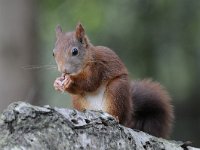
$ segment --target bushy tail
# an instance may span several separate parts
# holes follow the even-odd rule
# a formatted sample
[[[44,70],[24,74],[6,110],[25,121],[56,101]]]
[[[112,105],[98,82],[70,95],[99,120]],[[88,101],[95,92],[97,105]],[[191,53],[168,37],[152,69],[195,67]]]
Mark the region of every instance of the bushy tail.
[[[160,137],[166,138],[168,137],[171,130],[171,128],[172,122],[174,118],[173,109],[172,105],[170,103],[171,98],[165,90],[160,84],[156,82],[152,82],[151,80],[144,80],[140,81],[133,81],[132,84],[132,97],[134,110],[133,115],[133,121],[131,125],[132,128],[140,130],[146,132],[155,136]]]

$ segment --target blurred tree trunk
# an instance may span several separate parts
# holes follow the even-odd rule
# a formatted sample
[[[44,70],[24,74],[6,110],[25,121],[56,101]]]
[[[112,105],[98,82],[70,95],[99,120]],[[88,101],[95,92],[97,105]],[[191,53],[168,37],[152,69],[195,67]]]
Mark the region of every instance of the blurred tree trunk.
[[[13,101],[25,99],[29,101],[33,100],[36,95],[36,91],[35,86],[37,84],[36,79],[36,75],[35,71],[31,70],[23,69],[23,67],[28,65],[33,64],[35,59],[33,57],[37,52],[36,43],[35,20],[35,5],[34,0],[19,0],[15,1],[9,0],[1,0],[0,3],[0,111],[6,108],[7,105]]]

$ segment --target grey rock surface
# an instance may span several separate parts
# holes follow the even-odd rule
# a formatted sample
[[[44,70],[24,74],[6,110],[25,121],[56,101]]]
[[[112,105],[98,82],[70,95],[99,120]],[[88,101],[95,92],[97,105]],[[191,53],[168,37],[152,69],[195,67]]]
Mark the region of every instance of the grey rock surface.
[[[11,150],[53,150],[96,149],[110,149],[129,149],[133,150],[136,149],[141,150],[145,149],[164,150],[164,149],[169,150],[196,149],[188,146],[182,142],[169,141],[164,139],[154,137],[143,132],[133,130],[125,127],[119,124],[113,117],[106,113],[99,111],[91,111],[87,110],[84,112],[80,112],[76,110],[60,108],[52,108],[49,106],[40,107],[31,105],[27,103],[21,102],[17,102],[9,105],[7,109],[0,115],[0,149]]]

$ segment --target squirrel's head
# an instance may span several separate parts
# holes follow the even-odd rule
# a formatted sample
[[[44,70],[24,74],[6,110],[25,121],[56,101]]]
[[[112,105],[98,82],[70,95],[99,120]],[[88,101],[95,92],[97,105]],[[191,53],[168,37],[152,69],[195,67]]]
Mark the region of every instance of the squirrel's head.
[[[58,25],[56,28],[56,39],[55,47],[53,51],[53,55],[55,58],[58,68],[58,70],[62,73],[72,75],[78,74],[81,71],[84,66],[86,62],[85,61],[87,58],[87,49],[89,48],[90,44],[88,39],[85,33],[85,31],[83,27],[79,22],[74,32],[70,32],[64,33],[62,30],[61,26]]]

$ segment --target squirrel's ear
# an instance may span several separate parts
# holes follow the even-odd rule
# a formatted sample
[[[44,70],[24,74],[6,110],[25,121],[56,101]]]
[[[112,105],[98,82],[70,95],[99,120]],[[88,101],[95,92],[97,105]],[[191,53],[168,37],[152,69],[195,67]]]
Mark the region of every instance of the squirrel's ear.
[[[80,24],[82,23],[78,23],[78,26],[77,24],[76,29],[75,34],[76,32],[76,38],[82,43],[85,35],[85,31],[82,25]]]
[[[57,25],[55,30],[56,32],[56,37],[58,38],[62,33],[62,29],[60,25]]]

